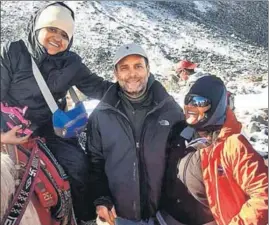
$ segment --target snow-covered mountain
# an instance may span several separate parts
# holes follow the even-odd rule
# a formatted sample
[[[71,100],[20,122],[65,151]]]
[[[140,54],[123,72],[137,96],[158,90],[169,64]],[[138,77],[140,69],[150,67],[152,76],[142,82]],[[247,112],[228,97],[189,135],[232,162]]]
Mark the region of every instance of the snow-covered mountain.
[[[228,89],[237,95],[236,100],[237,114],[242,121],[251,140],[260,151],[267,151],[268,131],[268,7],[268,1],[171,1],[167,2],[161,1],[65,1],[76,11],[76,27],[73,50],[79,53],[89,67],[100,75],[108,79],[113,79],[112,60],[113,54],[121,44],[132,42],[139,42],[148,53],[152,72],[156,74],[156,78],[161,81],[176,98],[182,98],[181,89],[171,78],[174,73],[174,64],[181,59],[188,59],[198,63],[204,71],[208,71],[221,77],[226,83]],[[8,40],[16,40],[20,38],[26,38],[26,26],[32,12],[50,1],[1,1],[1,43]]]

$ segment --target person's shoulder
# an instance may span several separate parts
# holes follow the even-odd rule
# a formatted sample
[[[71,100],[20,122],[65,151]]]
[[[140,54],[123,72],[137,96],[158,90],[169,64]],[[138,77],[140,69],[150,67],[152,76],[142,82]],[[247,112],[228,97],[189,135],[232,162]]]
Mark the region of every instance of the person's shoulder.
[[[2,60],[6,60],[11,61],[16,64],[17,61],[21,59],[21,56],[27,54],[28,51],[26,46],[23,40],[20,40],[16,41],[8,41],[4,43],[1,46],[1,56]]]
[[[228,137],[227,137],[225,141],[226,145],[237,147],[240,147],[250,144],[244,135],[240,133],[236,133],[238,134],[234,134]]]
[[[168,92],[164,86],[161,82],[155,79],[154,75],[151,75],[151,79],[153,80],[150,81],[152,84],[150,89],[157,94],[156,95],[156,96],[165,98],[165,97],[169,97],[170,96]]]
[[[184,130],[188,132],[187,129],[188,131],[188,126],[185,120],[181,120],[183,121],[178,121],[178,122],[174,124],[171,130],[171,132],[177,134],[181,134],[179,135],[183,136],[181,135],[182,133],[185,139],[189,139],[187,138],[185,138],[184,134],[183,134],[184,132],[183,133]],[[192,135],[191,136],[192,138]]]
[[[187,123],[186,125],[185,121],[179,121],[173,125],[170,131],[169,137],[168,140],[168,146],[172,148],[182,148],[183,145],[185,149],[186,144],[185,141],[189,142],[193,135],[192,133],[189,133]]]
[[[254,149],[250,142],[247,139],[244,135],[240,133],[241,134],[234,134],[226,138],[223,151],[224,156],[234,159],[235,158],[249,154],[249,153],[258,154]]]
[[[161,82],[157,80],[154,78],[155,79],[150,82],[152,82],[151,89],[155,94],[154,97],[160,99],[158,100],[162,100],[167,99],[166,104],[168,104],[177,108],[181,108],[174,98],[175,97],[171,96]],[[154,76],[153,74],[152,76]]]
[[[89,75],[89,73],[87,70],[87,66],[82,62],[82,58],[76,53],[72,51],[69,50],[65,52],[62,58],[62,60],[65,60],[66,62],[64,66],[67,67],[73,68],[75,69],[76,79],[75,78],[76,82],[79,82],[81,81],[79,80],[84,78],[84,77]],[[78,83],[74,84],[76,85]],[[74,74],[73,71],[72,73]],[[72,71],[71,69],[70,71]]]
[[[71,56],[79,56],[80,57],[78,53],[74,52],[75,51],[68,50],[68,54]]]
[[[68,57],[73,58],[80,61],[81,63],[82,61],[82,60],[81,56],[77,53],[73,51],[70,51],[69,49],[68,53]]]
[[[18,40],[16,41],[7,41],[1,44],[1,48],[5,50],[7,52],[14,51],[18,52],[22,50],[23,46],[25,46],[24,41],[22,40]]]

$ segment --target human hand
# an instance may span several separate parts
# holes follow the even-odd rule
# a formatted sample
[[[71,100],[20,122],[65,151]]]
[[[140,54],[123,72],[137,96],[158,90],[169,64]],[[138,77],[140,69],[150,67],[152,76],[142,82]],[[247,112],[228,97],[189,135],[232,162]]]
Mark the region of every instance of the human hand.
[[[117,216],[114,205],[110,211],[106,206],[100,205],[96,207],[96,212],[100,219],[104,222],[104,221],[110,224],[110,225],[114,225],[115,223],[115,219]]]
[[[15,126],[10,130],[6,132],[1,132],[1,143],[6,144],[21,144],[27,142],[30,136],[30,134],[22,137],[17,136],[17,132],[22,128],[22,125],[17,125],[19,126]]]

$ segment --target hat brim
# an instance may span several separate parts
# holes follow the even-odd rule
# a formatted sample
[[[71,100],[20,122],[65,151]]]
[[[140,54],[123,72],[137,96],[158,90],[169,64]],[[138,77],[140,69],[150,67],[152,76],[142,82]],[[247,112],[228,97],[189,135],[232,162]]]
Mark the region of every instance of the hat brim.
[[[198,64],[193,64],[189,66],[185,69],[193,69],[197,68]]]
[[[116,66],[120,61],[128,56],[133,55],[138,55],[147,59],[147,56],[140,53],[130,53],[132,54],[127,54],[119,58],[113,62],[114,66],[116,67]]]

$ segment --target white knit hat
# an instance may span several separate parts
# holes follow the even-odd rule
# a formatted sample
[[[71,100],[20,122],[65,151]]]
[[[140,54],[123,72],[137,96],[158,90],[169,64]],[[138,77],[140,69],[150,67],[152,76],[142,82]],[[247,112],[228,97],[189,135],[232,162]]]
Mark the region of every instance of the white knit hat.
[[[55,27],[62,30],[66,32],[70,41],[73,35],[74,31],[74,20],[72,17],[70,10],[60,5],[51,5],[44,9],[39,16],[36,22],[34,30],[38,30],[42,28],[49,27]]]

